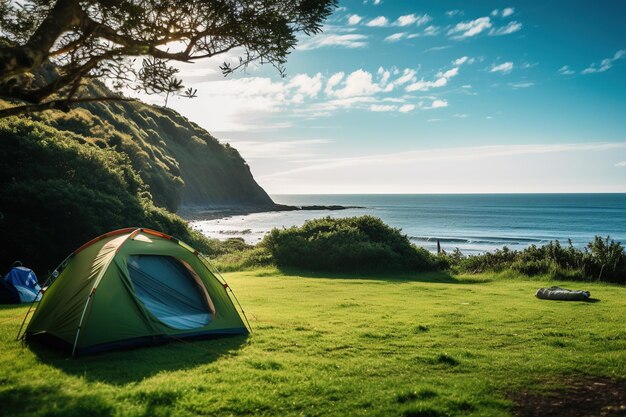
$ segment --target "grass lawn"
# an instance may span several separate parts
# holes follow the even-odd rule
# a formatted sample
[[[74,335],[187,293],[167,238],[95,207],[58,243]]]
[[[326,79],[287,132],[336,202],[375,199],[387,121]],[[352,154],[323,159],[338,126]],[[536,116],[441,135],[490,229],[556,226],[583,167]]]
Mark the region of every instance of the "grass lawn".
[[[249,338],[230,338],[208,341],[178,343],[72,359],[53,350],[23,348],[14,339],[26,307],[0,307],[0,335],[2,342],[0,361],[0,415],[119,416],[163,416],[320,415],[439,416],[450,415],[505,416],[510,414],[512,405],[506,394],[529,389],[542,390],[582,376],[626,377],[626,287],[599,284],[559,283],[564,286],[588,289],[599,302],[587,303],[540,301],[533,296],[537,287],[557,284],[552,282],[422,274],[413,279],[385,277],[352,278],[287,275],[268,269],[226,274],[227,279],[245,308],[254,330]]]

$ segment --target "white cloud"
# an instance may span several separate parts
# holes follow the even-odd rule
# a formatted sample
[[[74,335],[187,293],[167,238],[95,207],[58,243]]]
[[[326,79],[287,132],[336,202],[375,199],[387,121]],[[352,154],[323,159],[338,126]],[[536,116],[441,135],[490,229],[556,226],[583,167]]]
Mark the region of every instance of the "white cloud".
[[[463,15],[464,13],[464,12],[458,9],[454,9],[456,10],[449,10],[445,12],[446,16],[451,17],[453,17],[459,15]]]
[[[383,16],[379,16],[375,18],[366,23],[366,26],[371,27],[384,27],[388,26],[389,23],[387,18]]]
[[[386,37],[384,40],[386,42],[396,42],[400,40],[405,37],[407,33],[405,32],[398,32],[400,33],[395,33]]]
[[[564,75],[571,75],[575,74],[575,71],[571,70],[571,69],[569,66],[565,65],[559,69],[558,72],[559,74]]]
[[[415,109],[415,105],[411,104],[406,104],[404,105],[403,105],[397,110],[402,113],[407,113],[412,111]]]
[[[297,47],[298,50],[311,50],[326,47],[343,47],[351,49],[358,48],[362,48],[368,45],[366,35],[357,34],[321,33],[323,34],[316,35],[299,44]]]
[[[417,26],[421,26],[431,21],[432,17],[427,14],[420,15],[412,14],[404,15],[399,17],[394,23],[394,25],[402,27],[409,26],[414,24]]]
[[[426,109],[430,109],[443,108],[448,106],[448,104],[447,100],[443,99],[436,99],[431,103],[430,107],[423,107]]]
[[[464,113],[457,113],[453,115],[454,117],[463,119],[469,117],[469,115]]]
[[[499,36],[511,34],[517,32],[521,30],[523,25],[520,23],[515,21],[511,21],[505,26],[497,28],[498,29],[493,28],[490,30],[489,35],[494,36]]]
[[[395,21],[394,25],[403,27],[404,26],[408,26],[413,24],[418,20],[418,16],[414,14],[408,14],[410,15],[405,15],[401,16]]]
[[[494,73],[499,72],[503,74],[507,74],[511,72],[514,68],[514,64],[511,62],[506,62],[498,65],[494,64],[493,64],[491,68],[489,70],[490,73]]]
[[[453,65],[459,66],[463,64],[468,61],[469,57],[467,56],[463,56],[453,61]]]
[[[438,33],[439,35],[439,27],[437,26],[431,25],[424,28],[423,35],[424,36],[436,36]]]
[[[618,50],[613,57],[604,59],[598,64],[597,63],[593,63],[587,68],[582,71],[581,70],[581,74],[587,74],[604,72],[613,67],[614,63],[626,57],[626,50]]]
[[[346,79],[343,88],[333,91],[333,96],[340,98],[345,98],[371,95],[381,91],[381,87],[377,84],[373,82],[372,74],[366,71],[360,69],[351,73]]]
[[[297,74],[292,78],[286,88],[291,88],[295,89],[297,94],[301,94],[310,98],[316,97],[322,88],[322,78],[321,73],[318,72],[315,76],[311,77],[306,74]]]
[[[455,67],[451,69],[446,71],[443,73],[438,73],[437,75],[444,78],[449,79],[457,75],[458,75],[459,69],[458,67]]]
[[[386,112],[395,111],[398,107],[394,105],[384,105],[374,104],[369,107],[370,111],[375,112]]]
[[[420,81],[415,81],[408,85],[405,89],[407,92],[420,91],[427,91],[433,88],[437,88],[442,87],[446,85],[450,79],[458,74],[459,68],[457,67],[452,68],[452,69],[442,72],[437,73],[435,79],[432,81],[426,81],[422,78]]]
[[[354,14],[348,16],[348,24],[351,25],[356,25],[360,23],[362,21],[363,17],[360,16],[355,14]]]
[[[512,83],[508,84],[514,89],[518,89],[527,88],[531,87],[535,85],[535,83],[530,81],[526,81],[528,82],[522,82]]]
[[[405,84],[409,82],[415,82],[416,78],[416,71],[412,69],[403,69],[402,75],[395,80],[394,83],[397,86]]]
[[[463,39],[475,36],[492,27],[491,21],[489,17],[481,17],[474,20],[459,23],[452,28],[448,31],[448,35],[452,35],[452,39]]]
[[[514,8],[508,7],[502,10],[501,16],[503,17],[507,17],[513,14],[515,10]]]
[[[626,167],[626,161],[622,161],[617,163],[614,165],[617,167]]]
[[[333,88],[341,82],[344,76],[344,72],[339,72],[334,74],[328,79],[325,90],[324,90],[326,95],[331,95],[332,93]]]

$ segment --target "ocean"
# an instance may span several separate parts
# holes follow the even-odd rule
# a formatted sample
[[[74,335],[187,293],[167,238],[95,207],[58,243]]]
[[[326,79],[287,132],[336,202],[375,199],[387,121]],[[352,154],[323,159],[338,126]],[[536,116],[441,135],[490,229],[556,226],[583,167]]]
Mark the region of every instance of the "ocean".
[[[626,194],[491,194],[399,195],[271,195],[276,203],[292,205],[328,205],[359,206],[363,208],[334,211],[300,211],[257,213],[210,220],[192,221],[191,226],[209,237],[224,239],[232,237],[240,237],[253,244],[259,242],[265,234],[273,228],[278,228],[302,225],[306,220],[321,217],[343,217],[369,215],[378,217],[391,226],[402,229],[412,242],[431,251],[436,251],[436,241],[440,241],[442,249],[449,251],[459,248],[464,254],[483,253],[507,246],[511,249],[522,249],[532,244],[541,245],[553,240],[557,240],[566,245],[569,238],[576,247],[584,247],[595,235],[610,236],[615,240],[626,244]]]

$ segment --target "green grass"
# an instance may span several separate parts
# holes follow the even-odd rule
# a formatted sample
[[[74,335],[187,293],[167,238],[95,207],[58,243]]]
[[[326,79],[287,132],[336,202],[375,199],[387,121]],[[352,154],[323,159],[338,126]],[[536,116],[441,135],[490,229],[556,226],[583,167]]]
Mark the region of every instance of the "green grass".
[[[393,277],[354,277],[285,273],[267,268],[225,275],[245,308],[255,332],[248,338],[233,338],[187,343],[174,343],[157,347],[110,353],[75,360],[49,350],[23,348],[13,340],[26,307],[1,307],[0,312],[0,336],[2,340],[0,383],[0,406],[3,415],[230,416],[255,415],[304,415],[445,416],[449,415],[508,416],[512,407],[505,393],[525,389],[538,389],[586,375],[626,378],[626,288],[604,284],[543,282],[488,276],[453,276],[442,274]],[[599,302],[579,303],[540,301],[533,296],[537,287],[556,284],[588,289]]]

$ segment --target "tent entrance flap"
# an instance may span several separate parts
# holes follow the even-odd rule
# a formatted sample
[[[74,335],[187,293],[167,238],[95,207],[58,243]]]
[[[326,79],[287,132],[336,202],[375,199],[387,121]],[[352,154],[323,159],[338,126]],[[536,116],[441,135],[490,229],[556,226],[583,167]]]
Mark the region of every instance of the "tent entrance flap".
[[[128,258],[128,269],[137,297],[154,316],[163,323],[175,329],[192,329],[206,326],[212,317],[208,296],[188,268],[179,260],[170,256],[148,255],[133,255]]]

